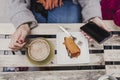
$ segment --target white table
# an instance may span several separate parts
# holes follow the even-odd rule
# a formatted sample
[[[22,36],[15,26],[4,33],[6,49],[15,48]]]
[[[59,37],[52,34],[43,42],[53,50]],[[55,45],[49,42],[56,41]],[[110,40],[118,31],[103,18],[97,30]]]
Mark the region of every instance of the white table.
[[[57,71],[54,72],[54,71],[47,72],[46,75],[55,74],[64,76],[64,73],[68,73],[70,75],[66,75],[70,77],[75,72],[76,72],[75,74],[79,73],[81,75],[87,76],[88,72],[89,74],[89,78],[91,78],[91,80],[94,78],[98,78],[100,75],[107,74],[111,74],[115,72],[118,73],[120,72],[120,36],[119,38],[116,34],[120,33],[120,28],[116,26],[113,22],[114,21],[104,21],[106,24],[110,29],[110,30],[114,31],[113,33],[115,34],[111,39],[107,41],[103,44],[100,45],[95,42],[89,42],[90,58],[90,63],[88,64],[78,64],[72,65],[74,64],[64,65],[57,65],[56,62],[56,56],[54,59],[52,64],[46,65],[35,65],[29,62],[29,61],[26,56],[27,55],[22,55],[18,53],[15,54],[17,55],[5,55],[3,54],[11,53],[11,51],[8,47],[8,45],[10,41],[10,36],[15,30],[14,26],[12,24],[8,23],[0,23],[0,36],[1,34],[0,41],[0,67],[20,67],[18,66],[25,67],[31,67],[48,66],[46,67],[51,66],[53,70],[57,70],[61,69],[61,72]],[[62,31],[58,28],[57,24],[39,24],[39,26],[35,28],[31,31],[31,35],[44,35],[46,38],[46,35],[55,35],[59,32],[61,32]],[[81,26],[85,23],[77,24],[60,24],[62,25],[70,31],[73,32],[79,31],[80,26]],[[46,73],[43,72],[42,73],[40,72],[23,72],[22,74],[28,75],[41,74],[41,75]],[[49,40],[54,44],[56,51],[56,37],[54,38],[49,38],[51,37],[47,38]],[[4,75],[9,74],[8,76],[15,74],[17,75],[21,74],[19,72],[17,73],[13,72],[12,74],[6,73],[0,73]],[[116,77],[120,77],[120,74],[115,74]],[[94,73],[95,74],[97,73],[96,77],[94,77]],[[71,71],[69,71],[65,70],[67,69]],[[78,75],[76,78],[79,77]]]

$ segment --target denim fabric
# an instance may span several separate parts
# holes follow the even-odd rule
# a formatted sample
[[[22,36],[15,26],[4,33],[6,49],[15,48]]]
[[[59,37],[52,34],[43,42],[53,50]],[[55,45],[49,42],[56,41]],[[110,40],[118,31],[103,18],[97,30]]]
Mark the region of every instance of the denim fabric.
[[[77,23],[82,22],[81,8],[79,4],[75,4],[71,1],[73,0],[63,0],[63,3],[64,5],[60,7],[58,7],[54,9],[48,11],[48,18],[43,17],[40,13],[38,13],[33,10],[32,10],[35,17],[39,24],[40,23]]]

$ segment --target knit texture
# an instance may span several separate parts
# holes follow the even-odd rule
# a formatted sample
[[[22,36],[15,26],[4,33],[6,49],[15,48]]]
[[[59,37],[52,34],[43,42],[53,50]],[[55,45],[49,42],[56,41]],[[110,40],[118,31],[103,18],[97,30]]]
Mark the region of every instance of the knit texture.
[[[115,24],[119,26],[120,26],[120,0],[102,0],[101,3],[102,16],[104,20],[114,20]]]

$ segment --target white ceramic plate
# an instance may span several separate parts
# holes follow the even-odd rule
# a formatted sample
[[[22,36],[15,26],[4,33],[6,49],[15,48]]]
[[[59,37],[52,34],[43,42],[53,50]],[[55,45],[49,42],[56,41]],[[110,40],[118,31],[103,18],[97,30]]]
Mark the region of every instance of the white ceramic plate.
[[[70,64],[85,63],[89,63],[90,62],[89,57],[89,56],[88,41],[81,32],[72,32],[71,34],[77,38],[77,40],[81,40],[82,41],[82,45],[78,45],[81,50],[81,51],[80,55],[76,58],[70,58],[68,55],[68,53],[64,44],[63,45],[64,41],[64,37],[65,37],[69,36],[65,33],[63,31],[62,33],[58,33],[57,36],[57,64]],[[76,42],[77,44],[77,41]]]

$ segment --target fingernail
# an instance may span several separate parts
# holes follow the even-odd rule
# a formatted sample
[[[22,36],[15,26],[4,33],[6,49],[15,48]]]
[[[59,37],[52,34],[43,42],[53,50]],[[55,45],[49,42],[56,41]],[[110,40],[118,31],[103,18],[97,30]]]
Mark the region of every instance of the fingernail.
[[[22,44],[23,42],[23,40],[18,40],[20,41],[16,41],[17,43]]]
[[[23,42],[23,40],[20,40],[20,44],[24,43]]]
[[[21,43],[23,43],[23,40],[20,40]]]

